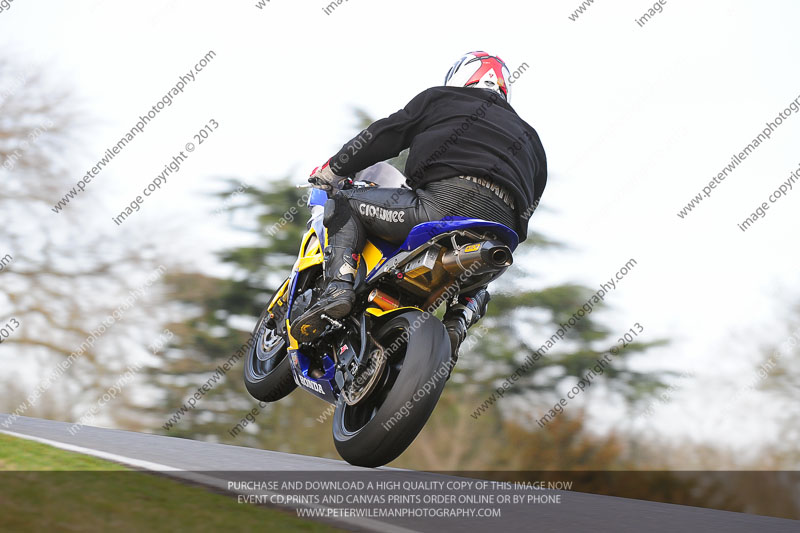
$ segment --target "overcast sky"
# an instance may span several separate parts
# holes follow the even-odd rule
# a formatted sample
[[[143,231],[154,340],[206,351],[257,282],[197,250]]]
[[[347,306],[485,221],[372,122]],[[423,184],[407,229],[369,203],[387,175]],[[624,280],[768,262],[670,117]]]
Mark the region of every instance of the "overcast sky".
[[[513,70],[525,63],[529,67],[514,85],[511,104],[538,131],[549,156],[549,184],[530,226],[573,247],[571,253],[543,254],[538,260],[536,286],[572,280],[599,287],[632,257],[639,263],[607,299],[613,308],[605,320],[619,333],[640,322],[649,338],[670,337],[674,342],[641,362],[642,368],[666,367],[695,372],[698,378],[647,422],[665,431],[742,445],[774,435],[749,396],[742,399],[743,416],[736,422],[722,422],[719,415],[732,391],[753,379],[754,350],[763,343],[782,343],[787,309],[800,298],[797,281],[800,186],[770,207],[765,218],[743,233],[737,226],[800,166],[800,114],[792,115],[689,215],[679,219],[678,212],[800,94],[797,28],[800,4],[789,0],[708,0],[697,2],[671,0],[641,28],[635,21],[654,4],[639,0],[597,1],[574,21],[567,18],[581,2],[519,2],[350,0],[325,15],[326,0],[272,0],[261,10],[255,0],[235,2],[202,1],[126,2],[17,0],[0,15],[0,47],[23,65],[42,65],[81,97],[88,124],[79,153],[72,154],[75,181],[211,49],[217,56],[96,180],[73,208],[97,212],[97,223],[107,224],[211,118],[221,125],[164,188],[126,224],[128,232],[168,218],[194,230],[193,237],[175,245],[196,254],[212,269],[211,250],[236,242],[221,226],[225,219],[207,216],[219,205],[201,194],[215,188],[214,176],[232,176],[254,183],[290,174],[299,182],[355,133],[352,109],[359,106],[378,118],[393,112],[426,87],[440,84],[450,65],[466,51],[480,49],[502,56]],[[592,408],[608,426],[620,422],[600,406]]]

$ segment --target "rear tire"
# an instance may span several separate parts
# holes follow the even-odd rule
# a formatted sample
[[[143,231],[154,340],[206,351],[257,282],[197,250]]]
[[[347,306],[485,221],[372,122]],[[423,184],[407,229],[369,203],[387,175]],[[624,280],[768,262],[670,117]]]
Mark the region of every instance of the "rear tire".
[[[343,459],[354,465],[368,467],[382,466],[398,457],[414,440],[432,413],[444,388],[449,373],[450,353],[450,342],[444,326],[438,319],[428,314],[426,320],[420,311],[411,311],[392,318],[372,335],[390,353],[377,389],[356,405],[348,406],[340,396],[336,407],[333,423],[333,436],[337,450]],[[406,341],[401,342],[405,331],[410,332]],[[390,348],[393,342],[399,343],[395,351]]]
[[[244,379],[247,390],[255,399],[265,402],[273,402],[281,399],[293,391],[297,386],[292,375],[286,340],[267,324],[269,317],[266,308],[258,321],[253,334],[254,342],[247,354],[244,365]]]

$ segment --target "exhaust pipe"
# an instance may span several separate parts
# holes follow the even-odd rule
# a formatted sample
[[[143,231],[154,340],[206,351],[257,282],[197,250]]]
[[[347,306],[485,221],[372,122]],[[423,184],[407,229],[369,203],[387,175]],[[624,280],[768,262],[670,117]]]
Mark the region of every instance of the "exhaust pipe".
[[[442,256],[442,265],[451,274],[458,275],[465,271],[471,271],[475,274],[480,274],[485,272],[507,268],[513,264],[513,256],[511,250],[505,245],[497,241],[485,241],[477,243],[473,243],[461,246],[454,250],[448,251]]]
[[[509,266],[513,261],[510,250],[505,246],[492,249],[490,253],[490,261],[493,266],[501,267],[505,266]]]

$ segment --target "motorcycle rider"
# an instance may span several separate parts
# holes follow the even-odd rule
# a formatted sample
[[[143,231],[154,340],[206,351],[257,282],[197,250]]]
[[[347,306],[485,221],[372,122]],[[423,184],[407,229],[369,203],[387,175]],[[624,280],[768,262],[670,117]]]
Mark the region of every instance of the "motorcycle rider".
[[[344,317],[351,311],[354,301],[353,287],[358,261],[367,236],[373,236],[399,245],[416,224],[439,220],[446,216],[461,216],[499,222],[515,230],[521,242],[526,239],[528,222],[545,188],[547,175],[545,152],[536,131],[518,116],[508,102],[510,71],[499,57],[480,51],[466,54],[454,64],[445,77],[445,84],[427,89],[415,97],[401,110],[372,124],[342,147],[336,155],[312,172],[309,183],[334,193],[324,206],[324,224],[327,230],[323,254],[326,289],[315,304],[291,323],[291,334],[301,343],[312,342],[328,325],[322,314],[335,319]],[[485,287],[460,296],[449,304],[444,320],[450,338],[454,363],[467,330],[485,314],[489,296]],[[395,156],[410,147],[405,169],[407,188],[359,188],[338,191],[339,181],[377,163]]]

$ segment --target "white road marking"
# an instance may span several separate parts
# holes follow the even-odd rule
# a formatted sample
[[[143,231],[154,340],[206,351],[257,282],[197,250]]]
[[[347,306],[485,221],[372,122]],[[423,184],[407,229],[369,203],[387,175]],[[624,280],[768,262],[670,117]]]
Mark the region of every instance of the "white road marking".
[[[15,437],[48,445],[64,450],[88,455],[145,470],[159,472],[172,472],[169,476],[187,480],[234,494],[247,496],[254,493],[246,491],[231,490],[227,488],[227,480],[148,461],[141,460],[52,440],[4,430],[0,430],[0,433]],[[361,530],[368,528],[376,532],[395,533],[418,533],[417,531],[370,519],[351,519],[344,517],[337,517],[330,522],[355,526]],[[312,509],[329,509],[326,506],[311,504],[293,506],[277,504],[274,506],[292,510],[302,507]],[[276,495],[281,493],[269,491],[261,491],[257,494]]]
[[[138,468],[154,471],[182,471],[180,469],[156,463],[136,459],[119,455],[65,443],[14,432],[0,430],[0,433],[16,437],[41,443],[65,450],[92,456]]]

